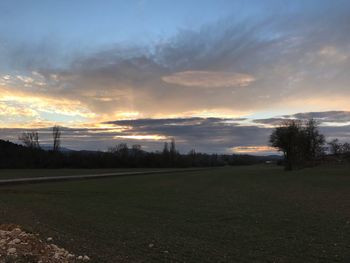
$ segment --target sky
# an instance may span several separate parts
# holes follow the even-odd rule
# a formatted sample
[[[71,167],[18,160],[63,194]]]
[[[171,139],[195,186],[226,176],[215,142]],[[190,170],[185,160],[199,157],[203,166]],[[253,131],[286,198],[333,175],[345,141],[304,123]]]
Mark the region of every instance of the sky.
[[[25,131],[38,130],[42,145],[52,143],[50,128],[54,125],[61,125],[63,133],[62,146],[73,149],[106,150],[117,143],[139,144],[148,151],[160,150],[165,141],[175,138],[179,150],[184,153],[192,149],[203,152],[269,154],[276,152],[268,144],[269,133],[284,119],[317,119],[328,140],[338,138],[342,141],[350,141],[350,2],[343,0],[292,0],[288,1],[228,0],[179,1],[155,0],[105,1],[1,0],[0,8],[0,139],[18,142],[18,135]]]

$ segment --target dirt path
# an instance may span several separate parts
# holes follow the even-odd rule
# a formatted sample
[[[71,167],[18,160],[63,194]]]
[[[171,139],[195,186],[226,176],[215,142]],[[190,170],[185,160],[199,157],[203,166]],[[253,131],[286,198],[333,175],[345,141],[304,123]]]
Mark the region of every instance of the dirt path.
[[[128,172],[119,172],[113,173],[93,174],[82,175],[68,176],[52,176],[27,178],[5,179],[0,179],[0,186],[7,185],[27,184],[40,183],[51,182],[72,181],[76,180],[99,179],[115,177],[124,176],[142,175],[146,175],[166,173],[170,173],[189,172],[203,170],[207,168],[198,168],[196,169],[178,169],[156,170],[150,171]]]

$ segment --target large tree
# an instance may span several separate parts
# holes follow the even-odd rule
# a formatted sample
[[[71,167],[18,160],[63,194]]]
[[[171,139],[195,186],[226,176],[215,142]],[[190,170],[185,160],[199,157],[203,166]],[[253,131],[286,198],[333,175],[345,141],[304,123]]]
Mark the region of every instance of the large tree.
[[[303,135],[302,138],[303,154],[306,159],[306,161],[312,162],[324,153],[324,149],[325,139],[324,135],[321,134],[318,128],[318,123],[315,119],[310,119],[304,123],[304,126],[302,131]]]
[[[298,166],[302,166],[309,163],[313,163],[324,151],[323,146],[325,142],[324,136],[319,131],[317,122],[314,120],[309,120],[305,122],[298,120],[287,120],[274,130],[270,137],[270,142],[272,146],[276,148],[284,154],[286,170],[291,170]]]
[[[283,153],[285,161],[285,168],[288,170],[292,170],[297,160],[297,155],[300,150],[298,149],[300,138],[301,122],[294,120],[289,120],[283,122],[281,126],[276,128],[273,132],[270,137],[270,142],[272,146],[276,148]]]

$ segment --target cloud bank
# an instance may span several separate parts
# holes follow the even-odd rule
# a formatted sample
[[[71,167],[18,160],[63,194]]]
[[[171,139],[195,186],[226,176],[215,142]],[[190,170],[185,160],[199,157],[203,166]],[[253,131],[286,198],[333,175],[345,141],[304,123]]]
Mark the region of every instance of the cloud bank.
[[[145,119],[120,120],[104,123],[99,127],[72,128],[67,127],[63,128],[62,137],[64,147],[73,149],[106,150],[110,147],[118,143],[139,144],[146,150],[151,151],[157,151],[162,150],[163,144],[175,138],[178,148],[183,154],[193,149],[197,151],[210,153],[265,154],[276,154],[275,150],[269,146],[269,136],[273,128],[282,122],[273,117],[269,123],[268,119],[262,120],[258,120],[238,118],[208,118],[192,117],[187,118]],[[321,132],[325,134],[328,141],[337,137],[342,141],[349,141],[350,135],[350,125],[340,121],[337,126],[329,126],[326,121],[320,125]],[[17,129],[0,129],[3,139],[17,141],[18,135],[29,129]],[[47,128],[38,128],[42,144],[51,144],[51,130]],[[296,116],[303,115],[307,116],[315,113],[300,113]],[[281,118],[282,121],[288,118]]]

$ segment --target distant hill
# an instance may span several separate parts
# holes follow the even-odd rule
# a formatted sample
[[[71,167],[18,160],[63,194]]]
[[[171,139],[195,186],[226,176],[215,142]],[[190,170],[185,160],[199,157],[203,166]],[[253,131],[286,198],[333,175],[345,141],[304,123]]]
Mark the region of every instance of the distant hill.
[[[258,156],[259,159],[259,157],[263,160],[270,161],[275,161],[282,160],[283,158],[283,156],[281,155],[266,155],[268,156]]]
[[[37,149],[34,151],[26,147],[8,141],[0,140],[0,168],[27,168],[36,166],[38,162],[35,160],[40,160],[41,156],[44,155],[44,150]]]
[[[45,150],[46,151],[52,151],[53,147],[52,145],[40,145],[41,149]],[[68,149],[70,148],[60,147],[60,152],[74,152],[77,150]]]
[[[9,141],[0,140],[0,155],[4,155],[12,151],[26,151],[27,149],[27,148],[21,145],[16,144]]]

